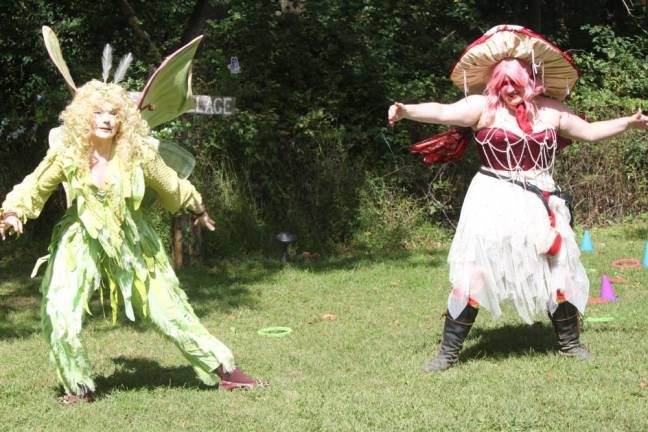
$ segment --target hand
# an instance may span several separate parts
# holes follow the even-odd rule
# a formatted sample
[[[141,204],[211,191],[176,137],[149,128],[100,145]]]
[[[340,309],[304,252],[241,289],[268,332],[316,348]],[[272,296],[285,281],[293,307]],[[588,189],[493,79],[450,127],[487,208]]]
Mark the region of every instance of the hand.
[[[639,109],[634,115],[629,118],[628,128],[640,128],[647,129],[648,127],[648,117],[644,114],[643,114],[641,109]]]
[[[390,126],[394,126],[395,123],[405,117],[406,111],[405,105],[399,102],[396,102],[390,106],[388,110],[388,121]]]
[[[13,214],[6,214],[0,221],[0,235],[2,238],[2,240],[6,240],[6,234],[12,229],[18,235],[22,234],[23,230],[23,226],[21,221]]]
[[[199,216],[195,219],[194,224],[194,225],[203,227],[209,229],[210,231],[214,231],[215,229],[215,221],[211,219],[207,212],[205,211]]]

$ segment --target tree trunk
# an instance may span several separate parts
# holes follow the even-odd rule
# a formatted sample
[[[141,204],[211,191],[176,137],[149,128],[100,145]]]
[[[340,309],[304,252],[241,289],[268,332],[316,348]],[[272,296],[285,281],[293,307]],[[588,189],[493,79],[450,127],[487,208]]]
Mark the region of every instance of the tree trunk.
[[[188,215],[179,214],[181,215],[173,215],[171,225],[172,251],[172,260],[174,268],[181,268],[185,262],[183,251],[184,236],[183,234],[187,225],[187,221]]]
[[[190,265],[201,261],[203,243],[201,227],[193,225],[192,218],[188,215],[176,215],[172,217],[172,234],[173,244],[172,251],[174,267],[178,268],[186,264]],[[184,45],[203,33],[207,21],[213,19],[223,19],[227,14],[227,9],[222,6],[215,6],[211,4],[209,0],[198,0],[195,4],[182,36],[180,44]]]
[[[204,26],[207,18],[210,15],[213,8],[208,0],[197,0],[188,21],[182,34],[181,41],[183,45],[187,43],[196,37],[203,33]]]
[[[537,33],[542,34],[542,18],[541,14],[542,4],[542,0],[531,0],[529,4],[530,25],[532,30]]]
[[[163,60],[157,47],[153,42],[147,32],[140,27],[139,22],[134,10],[128,1],[129,0],[120,0],[120,3],[122,12],[126,17],[130,25],[135,33],[138,37],[146,42],[150,49],[158,60]]]

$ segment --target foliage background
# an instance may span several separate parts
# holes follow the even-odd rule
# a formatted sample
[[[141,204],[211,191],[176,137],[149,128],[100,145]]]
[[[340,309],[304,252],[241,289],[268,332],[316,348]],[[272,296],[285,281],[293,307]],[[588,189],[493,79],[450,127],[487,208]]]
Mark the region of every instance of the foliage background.
[[[444,128],[401,121],[394,130],[386,126],[386,110],[391,102],[453,101],[463,96],[446,77],[463,47],[494,25],[506,22],[528,26],[567,50],[581,68],[582,78],[567,103],[590,121],[630,114],[639,107],[648,108],[648,13],[645,1],[635,1],[629,11],[621,1],[591,0],[585,9],[579,0],[551,0],[524,2],[467,0],[429,0],[402,2],[384,0],[256,1],[122,0],[99,2],[63,0],[54,2],[18,1],[0,8],[0,167],[0,192],[4,194],[34,168],[47,149],[47,134],[71,96],[46,55],[39,28],[47,23],[56,31],[77,84],[100,75],[100,53],[108,41],[121,53],[133,50],[136,60],[127,84],[133,90],[141,89],[153,65],[196,33],[206,34],[194,66],[194,93],[237,97],[237,113],[230,117],[186,115],[156,132],[187,147],[199,160],[193,179],[205,197],[221,229],[206,238],[207,253],[216,257],[272,250],[274,233],[285,228],[298,234],[300,249],[316,251],[342,247],[390,249],[441,240],[440,228],[456,222],[465,190],[478,162],[473,147],[459,164],[429,167],[406,151],[409,144]],[[588,225],[627,218],[648,211],[648,143],[645,132],[632,132],[599,144],[575,143],[564,151],[556,168],[557,180],[576,196],[578,223]],[[30,236],[46,236],[63,210],[64,201],[59,191],[29,231]],[[231,56],[237,56],[243,71],[235,76],[226,68]],[[167,218],[158,212],[154,218],[161,229],[168,231]]]

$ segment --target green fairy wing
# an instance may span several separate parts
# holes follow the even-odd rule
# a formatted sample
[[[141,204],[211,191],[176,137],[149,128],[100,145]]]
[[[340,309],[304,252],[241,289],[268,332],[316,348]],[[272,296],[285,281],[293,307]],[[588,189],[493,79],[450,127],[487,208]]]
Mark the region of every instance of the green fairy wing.
[[[203,37],[199,36],[167,57],[150,77],[139,97],[138,104],[142,116],[148,123],[151,129],[173,119],[195,107],[195,103],[191,86],[191,64],[196,51]],[[180,178],[187,178],[195,166],[195,159],[190,153],[171,141],[150,138],[152,145],[158,152],[166,164],[177,172]],[[146,208],[153,204],[156,199],[155,194],[151,191],[147,191],[142,204]]]
[[[175,118],[194,107],[194,101],[191,86],[191,64],[196,51],[203,37],[199,36],[166,58],[150,77],[139,97],[138,105],[142,116],[152,128]]]
[[[149,140],[160,155],[165,163],[175,171],[181,179],[187,179],[195,167],[196,161],[192,154],[175,143],[168,140],[160,140],[149,137]]]
[[[168,140],[159,140],[152,137],[148,137],[149,142],[160,155],[164,162],[177,173],[180,178],[185,179],[189,177],[195,166],[196,162],[192,154],[175,143]],[[144,209],[149,208],[157,201],[157,194],[151,189],[146,189],[141,205]]]
[[[57,36],[49,26],[43,26],[42,30],[45,46],[52,61],[63,77],[72,92],[76,91],[76,86],[62,54]]]

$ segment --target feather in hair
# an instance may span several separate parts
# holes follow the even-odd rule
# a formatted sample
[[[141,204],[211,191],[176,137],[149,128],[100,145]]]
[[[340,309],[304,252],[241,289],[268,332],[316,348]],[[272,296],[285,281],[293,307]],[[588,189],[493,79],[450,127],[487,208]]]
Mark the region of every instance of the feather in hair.
[[[112,65],[112,54],[113,50],[110,44],[106,44],[103,51],[102,60],[102,70],[103,68],[102,74],[103,82],[107,82]]]
[[[122,81],[125,76],[126,72],[132,61],[133,57],[131,53],[129,53],[122,58],[115,72],[113,82],[116,84]]]

